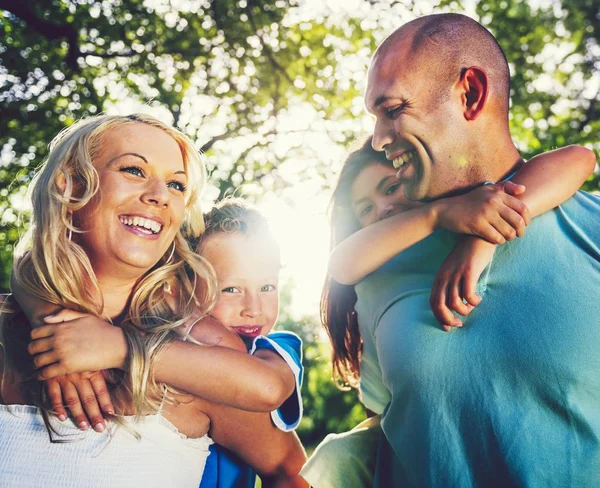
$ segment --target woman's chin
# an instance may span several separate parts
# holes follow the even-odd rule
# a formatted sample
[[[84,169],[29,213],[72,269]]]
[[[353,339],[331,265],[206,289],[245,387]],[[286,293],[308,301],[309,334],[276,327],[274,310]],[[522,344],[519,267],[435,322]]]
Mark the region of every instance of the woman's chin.
[[[153,268],[160,260],[164,254],[157,255],[155,252],[151,254],[137,251],[139,252],[120,253],[116,256],[118,262],[117,267],[124,266],[137,269],[143,274]]]

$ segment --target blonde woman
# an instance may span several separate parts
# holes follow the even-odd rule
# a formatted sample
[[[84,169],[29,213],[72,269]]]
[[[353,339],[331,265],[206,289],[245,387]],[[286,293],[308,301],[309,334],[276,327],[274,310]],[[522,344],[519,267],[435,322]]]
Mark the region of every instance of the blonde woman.
[[[94,117],[77,123],[54,139],[48,159],[32,185],[32,224],[22,243],[13,275],[33,306],[22,311],[12,302],[13,313],[2,315],[2,382],[0,392],[0,486],[51,486],[194,486],[198,486],[212,437],[231,449],[265,475],[276,473],[279,459],[290,454],[303,461],[303,451],[272,427],[267,412],[272,405],[261,395],[249,408],[260,412],[246,412],[214,402],[227,402],[229,387],[239,388],[234,378],[218,378],[220,361],[234,362],[250,371],[265,362],[247,355],[241,340],[217,324],[204,324],[190,333],[196,340],[220,345],[208,348],[178,340],[193,322],[214,304],[215,282],[211,267],[188,248],[182,232],[201,233],[203,224],[197,198],[204,182],[204,169],[196,150],[184,135],[147,115]],[[64,376],[47,388],[35,378],[34,366],[27,352],[31,325],[41,325],[45,316],[65,308],[76,310],[119,325],[123,329],[128,352],[125,373],[115,370],[108,375],[112,401],[103,405],[105,411],[113,411],[116,422],[93,421],[93,429],[81,431],[83,419],[76,404],[70,405],[75,421],[57,419],[51,414],[49,398],[58,387],[66,400],[79,397],[87,407],[91,398],[107,398],[104,373]],[[174,367],[172,356],[209,359],[214,367],[206,376],[221,380],[220,388],[196,387],[213,402],[175,391],[165,386]],[[247,387],[271,391],[279,378],[273,373]]]

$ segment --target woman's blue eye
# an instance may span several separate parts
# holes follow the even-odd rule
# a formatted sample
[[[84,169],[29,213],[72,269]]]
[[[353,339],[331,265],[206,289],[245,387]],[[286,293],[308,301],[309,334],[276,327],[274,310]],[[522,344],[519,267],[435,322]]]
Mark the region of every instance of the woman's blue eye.
[[[173,188],[181,192],[181,193],[185,193],[187,189],[187,186],[184,184],[180,182],[176,181],[172,181],[167,184],[167,185],[169,188]]]
[[[233,287],[226,287],[222,289],[223,294],[224,293],[236,293],[238,292],[237,288]]]
[[[261,291],[264,292],[276,291],[274,290],[276,289],[274,285],[265,285],[261,287]]]
[[[138,167],[134,166],[128,166],[126,167],[121,167],[120,171],[129,173],[136,176],[140,176],[143,177],[144,173],[142,169]]]

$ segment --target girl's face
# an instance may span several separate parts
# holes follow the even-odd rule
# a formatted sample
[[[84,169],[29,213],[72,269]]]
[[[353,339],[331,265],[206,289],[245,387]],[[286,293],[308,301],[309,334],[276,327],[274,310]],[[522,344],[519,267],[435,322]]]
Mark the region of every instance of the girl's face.
[[[420,204],[407,200],[396,176],[396,171],[393,167],[374,162],[368,165],[361,170],[353,182],[351,189],[351,202],[353,212],[362,229],[386,218],[415,207]]]
[[[131,123],[111,130],[102,136],[102,150],[94,164],[99,176],[99,191],[85,207],[74,214],[74,222],[83,232],[74,236],[86,252],[96,273],[100,276],[104,271],[113,273],[117,268],[124,278],[130,270],[132,276],[141,275],[152,267],[171,247],[185,215],[185,192],[187,180],[182,153],[176,141],[161,129],[142,123]]]
[[[226,327],[241,336],[250,338],[268,334],[276,322],[279,310],[279,279],[280,263],[279,248],[272,238],[263,236],[236,232],[228,234],[215,234],[203,245],[202,254],[214,267],[220,291],[217,303],[211,314]]]

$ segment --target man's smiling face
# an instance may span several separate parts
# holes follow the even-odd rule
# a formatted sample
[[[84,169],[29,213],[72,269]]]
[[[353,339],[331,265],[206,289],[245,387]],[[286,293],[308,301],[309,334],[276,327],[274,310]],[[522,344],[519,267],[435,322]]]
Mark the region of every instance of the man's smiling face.
[[[464,122],[461,111],[460,97],[450,84],[435,76],[436,67],[427,62],[424,55],[411,55],[411,36],[402,34],[389,39],[376,53],[369,71],[365,102],[368,111],[376,117],[373,144],[374,150],[385,151],[388,160],[393,160],[406,195],[411,200],[428,200],[440,197],[454,188],[466,163],[466,156],[460,146],[465,144],[460,132]],[[459,71],[454,79],[459,80]]]

